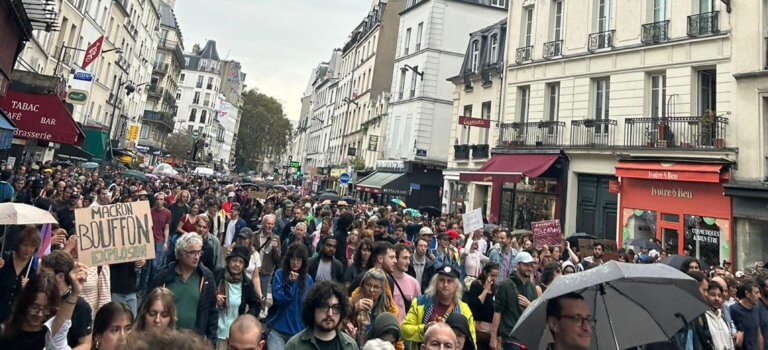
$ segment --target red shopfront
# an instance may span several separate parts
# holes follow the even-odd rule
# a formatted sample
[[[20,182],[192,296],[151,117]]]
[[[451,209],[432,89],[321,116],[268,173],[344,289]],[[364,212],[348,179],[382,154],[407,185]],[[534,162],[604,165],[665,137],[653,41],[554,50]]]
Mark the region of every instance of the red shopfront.
[[[620,180],[619,212],[621,227],[619,238],[619,243],[637,238],[644,239],[656,238],[660,240],[664,249],[670,254],[683,255],[685,250],[711,265],[718,264],[724,259],[732,260],[733,254],[732,244],[733,240],[731,227],[732,217],[731,199],[725,196],[723,184],[731,180],[727,165],[720,163],[682,163],[642,161],[620,161],[616,168],[616,174]]]

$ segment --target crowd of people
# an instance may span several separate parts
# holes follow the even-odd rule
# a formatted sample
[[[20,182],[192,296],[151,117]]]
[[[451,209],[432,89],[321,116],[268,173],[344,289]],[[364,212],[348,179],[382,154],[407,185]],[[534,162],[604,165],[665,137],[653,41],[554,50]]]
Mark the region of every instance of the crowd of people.
[[[590,269],[605,263],[603,243],[594,243],[591,252],[581,252],[565,240],[562,245],[535,245],[530,235],[518,235],[500,227],[463,233],[461,216],[418,215],[395,205],[322,201],[292,188],[192,176],[139,179],[122,176],[120,168],[89,169],[42,166],[0,171],[0,201],[25,203],[54,212],[59,224],[51,229],[50,254],[41,243],[40,226],[5,226],[0,273],[0,349],[322,349],[521,349],[511,333],[521,315],[558,277]],[[686,256],[680,268],[699,283],[702,298],[712,308],[665,343],[650,344],[645,348],[728,349],[763,349],[768,332],[768,272],[760,262],[745,272],[732,270],[732,265],[705,266],[697,259]],[[155,247],[155,259],[88,267],[78,261],[75,209],[146,200],[150,203]],[[548,301],[546,325],[553,334],[553,349],[589,349],[594,318],[580,295],[571,293]],[[659,255],[650,250],[621,249],[617,259],[631,263],[653,263]]]

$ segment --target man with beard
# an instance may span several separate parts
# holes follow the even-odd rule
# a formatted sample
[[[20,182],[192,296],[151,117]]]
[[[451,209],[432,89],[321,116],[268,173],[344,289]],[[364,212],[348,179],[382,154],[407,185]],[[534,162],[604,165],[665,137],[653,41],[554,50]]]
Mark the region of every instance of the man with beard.
[[[391,292],[394,293],[394,281],[391,276],[394,271],[394,267],[397,259],[396,258],[395,247],[391,243],[384,241],[374,243],[370,258],[373,262],[371,269],[378,269],[382,270],[386,273],[389,286]],[[360,286],[364,273],[360,273],[350,284],[349,289],[350,294],[358,287]]]
[[[497,241],[500,247],[492,249],[492,250],[489,256],[489,260],[499,265],[500,269],[498,278],[496,282],[498,285],[510,277],[514,268],[513,264],[517,251],[512,246],[512,241],[509,232],[503,230],[497,233]]]
[[[376,223],[374,236],[374,240],[378,242],[379,241],[386,241],[392,244],[396,244],[398,243],[395,237],[390,236],[389,231],[389,221],[386,219],[379,219]]]
[[[342,263],[334,257],[338,244],[336,239],[332,236],[322,237],[321,244],[320,254],[310,259],[308,263],[308,272],[312,279],[317,282],[329,280],[343,283],[344,268]]]
[[[414,300],[412,305],[406,315],[401,327],[403,339],[415,343],[425,342],[425,332],[433,326],[444,322],[453,313],[459,313],[467,319],[470,326],[471,339],[476,339],[475,324],[470,307],[462,301],[462,289],[458,271],[451,265],[444,265],[439,268],[427,287],[426,292]]]
[[[601,265],[603,262],[602,258],[604,250],[604,245],[598,241],[593,244],[593,255],[590,257],[585,257],[582,263],[584,270],[593,265]]]
[[[407,273],[410,267],[411,254],[409,248],[404,244],[400,243],[395,246],[395,251],[397,260],[395,266],[392,276],[395,286],[393,297],[398,308],[397,318],[399,322],[403,321],[413,299],[421,294],[420,282]]]
[[[546,311],[546,319],[548,327],[553,337],[554,342],[549,349],[556,350],[589,349],[590,345],[591,337],[595,321],[594,317],[590,314],[589,307],[580,294],[574,293],[569,293],[550,300],[547,304]]]
[[[75,210],[79,199],[79,193],[72,193],[72,188],[68,188],[64,191],[70,192],[66,196],[65,201],[66,205],[58,210],[56,214],[60,227],[67,231],[68,235],[72,235],[75,234]]]
[[[328,280],[312,285],[303,303],[301,317],[303,322],[308,328],[290,338],[286,345],[285,350],[306,350],[325,349],[354,350],[358,348],[353,338],[337,329],[342,319],[347,319],[348,299],[342,285]]]
[[[164,260],[164,255],[168,249],[170,228],[172,216],[171,211],[165,207],[166,195],[161,192],[156,195],[154,205],[150,212],[152,217],[153,223],[152,227],[155,244],[155,257],[150,265],[153,273],[159,270]],[[151,276],[148,277],[151,281]]]
[[[280,237],[281,241],[284,241],[285,239],[289,239],[297,224],[302,223],[306,224],[303,211],[300,207],[293,208],[293,216],[291,220],[285,224],[281,232]]]
[[[517,254],[515,258],[516,271],[512,276],[499,285],[496,293],[496,297],[494,305],[494,314],[491,329],[491,335],[490,346],[492,350],[503,349],[508,349],[512,344],[512,340],[511,334],[514,327],[523,312],[537,296],[535,287],[531,281],[535,268],[535,262],[530,253],[524,251]],[[503,343],[500,347],[499,339]]]
[[[261,302],[255,291],[253,283],[244,273],[247,264],[250,258],[250,249],[242,245],[234,245],[230,253],[226,259],[226,267],[219,268],[215,270],[214,277],[217,287],[216,307],[220,310],[218,322],[218,343],[222,349],[221,345],[225,345],[230,331],[230,327],[238,316],[247,313],[257,317],[260,311],[261,306]]]
[[[715,281],[709,281],[707,292],[705,296],[710,308],[705,314],[706,324],[708,328],[708,332],[711,337],[711,342],[714,349],[734,349],[733,339],[730,331],[730,327],[724,317],[723,308],[723,287]]]

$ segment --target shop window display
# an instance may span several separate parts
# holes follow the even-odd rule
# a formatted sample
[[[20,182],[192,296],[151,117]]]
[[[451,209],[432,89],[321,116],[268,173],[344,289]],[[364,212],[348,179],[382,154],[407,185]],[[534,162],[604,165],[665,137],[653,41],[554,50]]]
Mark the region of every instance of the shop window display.
[[[530,230],[532,222],[554,219],[557,199],[557,181],[553,179],[538,178],[534,179],[526,178],[525,181],[521,182],[516,185],[516,192],[514,198],[514,216],[513,229],[523,229]]]
[[[691,215],[685,215],[684,249],[691,253],[689,254],[703,260],[710,266],[719,264],[721,260],[721,256],[729,256],[729,243],[727,239],[728,226],[728,221],[720,219]]]
[[[623,227],[623,232],[622,236],[624,245],[629,241],[636,238],[641,239],[648,240],[656,238],[657,224],[657,211],[634,209],[626,209],[625,207],[623,216],[625,221]]]

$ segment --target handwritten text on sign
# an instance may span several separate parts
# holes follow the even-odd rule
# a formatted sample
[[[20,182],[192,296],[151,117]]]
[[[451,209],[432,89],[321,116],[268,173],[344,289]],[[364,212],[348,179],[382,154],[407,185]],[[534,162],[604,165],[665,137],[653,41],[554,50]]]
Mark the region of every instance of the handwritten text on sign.
[[[464,233],[467,234],[478,230],[482,230],[484,227],[481,208],[477,208],[467,213],[462,214],[462,218],[464,227]]]
[[[540,248],[545,244],[549,246],[560,245],[563,243],[563,238],[561,230],[560,221],[558,220],[544,220],[546,221],[531,222],[531,230],[533,234],[533,241],[536,248]]]
[[[149,202],[143,201],[76,209],[75,214],[77,230],[79,261],[89,266],[95,266],[150,259],[154,259],[154,239],[152,231],[152,218],[150,212]]]

